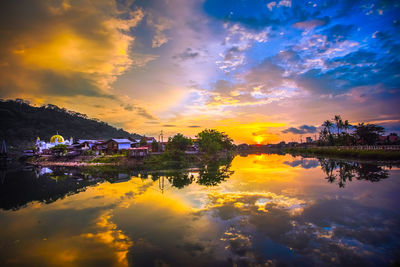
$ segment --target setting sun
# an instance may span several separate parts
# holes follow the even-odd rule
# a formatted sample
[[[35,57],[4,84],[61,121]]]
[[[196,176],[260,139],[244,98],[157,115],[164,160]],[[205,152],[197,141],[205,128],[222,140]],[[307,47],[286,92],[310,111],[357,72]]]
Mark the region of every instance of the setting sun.
[[[264,138],[261,136],[255,136],[254,138],[254,142],[257,144],[261,144],[263,142]]]

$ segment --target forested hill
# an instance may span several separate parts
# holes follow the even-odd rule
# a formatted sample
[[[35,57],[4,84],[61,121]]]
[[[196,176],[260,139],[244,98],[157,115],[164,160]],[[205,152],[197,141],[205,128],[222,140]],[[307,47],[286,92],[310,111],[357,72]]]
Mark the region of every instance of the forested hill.
[[[94,119],[90,119],[84,114],[79,113],[61,108],[54,105],[47,105],[40,107],[31,106],[28,102],[19,99],[15,100],[0,100],[0,139],[5,139],[9,146],[19,147],[28,146],[34,143],[38,136],[43,140],[48,141],[50,137],[58,132],[58,133],[68,140],[71,136],[75,139],[100,139],[136,137],[141,138],[136,134],[131,134],[121,129],[118,129],[104,122]]]

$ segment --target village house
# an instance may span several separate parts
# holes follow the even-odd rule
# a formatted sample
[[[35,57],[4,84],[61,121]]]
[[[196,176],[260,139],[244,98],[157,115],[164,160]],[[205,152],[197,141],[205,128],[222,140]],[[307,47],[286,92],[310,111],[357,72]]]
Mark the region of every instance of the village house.
[[[149,151],[148,147],[135,147],[128,149],[129,153],[128,151],[130,157],[134,157],[136,158],[140,157],[144,157],[148,156],[149,152]]]
[[[383,136],[379,136],[379,140],[377,141],[377,145],[392,145],[399,144],[400,142],[400,137],[398,135],[394,134],[389,134],[391,135]]]
[[[106,152],[107,148],[107,146],[104,141],[102,142],[95,143],[92,147],[93,152],[94,151],[96,155],[104,154]]]
[[[107,154],[117,153],[119,151],[123,150],[127,150],[132,147],[130,146],[134,143],[131,140],[127,139],[111,139],[107,141],[103,144],[106,146],[106,150]]]
[[[93,147],[97,144],[103,143],[105,141],[103,140],[89,140],[79,139],[81,140],[77,140],[76,142],[82,150],[86,150],[93,149]]]
[[[149,148],[150,150],[152,146],[152,144],[153,142],[157,140],[153,137],[144,137],[145,141],[146,139],[146,144],[145,146]]]
[[[131,147],[139,147],[140,145],[140,139],[136,139],[131,137],[126,138],[132,142]]]

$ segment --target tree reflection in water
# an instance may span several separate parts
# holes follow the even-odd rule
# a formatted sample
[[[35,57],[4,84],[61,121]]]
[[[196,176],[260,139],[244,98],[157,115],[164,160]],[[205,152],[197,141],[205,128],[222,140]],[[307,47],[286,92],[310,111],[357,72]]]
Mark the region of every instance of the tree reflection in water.
[[[326,178],[330,184],[336,182],[342,189],[347,182],[351,182],[354,178],[358,180],[367,180],[373,182],[377,182],[383,179],[388,178],[389,172],[385,167],[391,168],[391,165],[379,165],[370,163],[360,162],[351,162],[341,161],[333,159],[323,158],[318,158],[322,169],[326,175]]]
[[[199,175],[197,182],[198,184],[208,186],[213,186],[217,185],[231,176],[234,172],[235,171],[230,170],[231,162],[231,161],[228,163],[223,164],[220,162],[210,162],[202,167],[200,168]]]
[[[166,178],[172,186],[180,189],[185,187],[195,182],[201,185],[208,186],[215,186],[219,184],[229,178],[235,171],[230,170],[232,159],[233,158],[229,158],[224,160],[204,162],[196,171],[183,169],[181,170],[177,170],[161,171],[151,172],[151,178],[155,181],[161,178]],[[141,173],[141,177],[147,177],[149,173]],[[198,172],[198,175],[193,174]]]
[[[194,175],[189,173],[188,171],[175,170],[173,171],[164,173],[158,172],[153,172],[151,175],[152,180],[155,181],[165,178],[169,181],[172,186],[180,189],[192,183],[194,179]]]

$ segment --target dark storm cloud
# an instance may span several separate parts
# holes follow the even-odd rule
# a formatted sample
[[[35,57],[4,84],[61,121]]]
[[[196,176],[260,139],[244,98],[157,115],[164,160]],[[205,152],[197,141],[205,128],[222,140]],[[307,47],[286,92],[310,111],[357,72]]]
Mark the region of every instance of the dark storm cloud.
[[[301,134],[311,133],[315,133],[317,132],[317,128],[315,126],[303,125],[297,128],[293,127],[291,127],[282,131],[282,133],[286,133]]]

